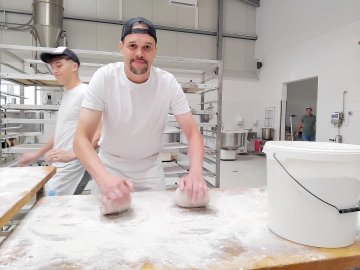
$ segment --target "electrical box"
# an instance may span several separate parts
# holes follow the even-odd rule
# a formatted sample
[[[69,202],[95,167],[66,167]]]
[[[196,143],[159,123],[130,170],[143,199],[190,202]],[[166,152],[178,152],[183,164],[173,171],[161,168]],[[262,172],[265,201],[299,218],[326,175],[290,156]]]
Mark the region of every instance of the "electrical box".
[[[331,123],[335,125],[340,126],[342,125],[344,119],[344,115],[343,112],[335,112],[331,114]]]

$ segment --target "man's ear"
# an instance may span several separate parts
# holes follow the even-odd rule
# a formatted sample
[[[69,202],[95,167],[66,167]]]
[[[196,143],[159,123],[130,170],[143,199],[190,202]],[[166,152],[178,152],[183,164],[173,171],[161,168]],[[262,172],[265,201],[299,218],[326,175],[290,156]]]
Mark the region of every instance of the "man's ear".
[[[72,71],[74,72],[78,71],[79,67],[78,63],[74,62],[72,64]]]
[[[122,41],[120,41],[118,46],[119,48],[120,53],[122,53],[122,52],[124,45]]]

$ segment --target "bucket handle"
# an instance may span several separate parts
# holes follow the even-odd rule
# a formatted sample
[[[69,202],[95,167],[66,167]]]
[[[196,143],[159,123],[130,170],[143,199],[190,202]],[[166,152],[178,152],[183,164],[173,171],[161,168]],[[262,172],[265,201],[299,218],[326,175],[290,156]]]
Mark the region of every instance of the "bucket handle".
[[[360,201],[358,202],[358,206],[356,207],[341,209],[340,209],[334,205],[322,199],[316,195],[314,194],[305,187],[290,174],[279,160],[276,157],[274,152],[273,156],[274,158],[283,169],[297,184],[314,197],[316,198],[325,204],[326,204],[334,208],[341,214],[355,212],[360,211]]]

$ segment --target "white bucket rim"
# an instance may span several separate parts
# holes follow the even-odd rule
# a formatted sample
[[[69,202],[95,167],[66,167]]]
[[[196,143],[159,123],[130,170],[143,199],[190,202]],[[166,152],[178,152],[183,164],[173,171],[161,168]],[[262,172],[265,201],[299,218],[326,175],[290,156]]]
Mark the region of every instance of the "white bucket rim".
[[[347,144],[343,144],[327,142],[315,142],[293,141],[267,141],[264,147],[264,150],[268,149],[275,150],[282,150],[294,152],[314,153],[318,153],[323,154],[323,153],[330,154],[360,154],[360,145]]]

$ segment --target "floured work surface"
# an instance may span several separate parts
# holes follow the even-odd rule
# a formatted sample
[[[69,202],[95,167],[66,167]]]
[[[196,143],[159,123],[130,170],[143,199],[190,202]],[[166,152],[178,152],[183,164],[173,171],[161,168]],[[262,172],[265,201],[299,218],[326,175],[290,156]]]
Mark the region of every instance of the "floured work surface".
[[[47,182],[56,172],[56,168],[51,166],[47,167],[37,167],[8,167],[0,168],[0,227],[4,226]]]
[[[358,241],[351,247],[339,249],[327,249],[313,248],[292,243],[273,234],[267,227],[267,194],[265,190],[254,189],[245,191],[211,191],[209,208],[205,209],[185,209],[174,206],[173,201],[174,192],[139,192],[133,194],[133,204],[130,210],[121,214],[109,216],[101,216],[98,198],[90,195],[82,196],[44,197],[4,242],[0,248],[0,266],[11,269],[258,269],[285,266],[289,269],[346,269],[360,261],[360,242]]]

